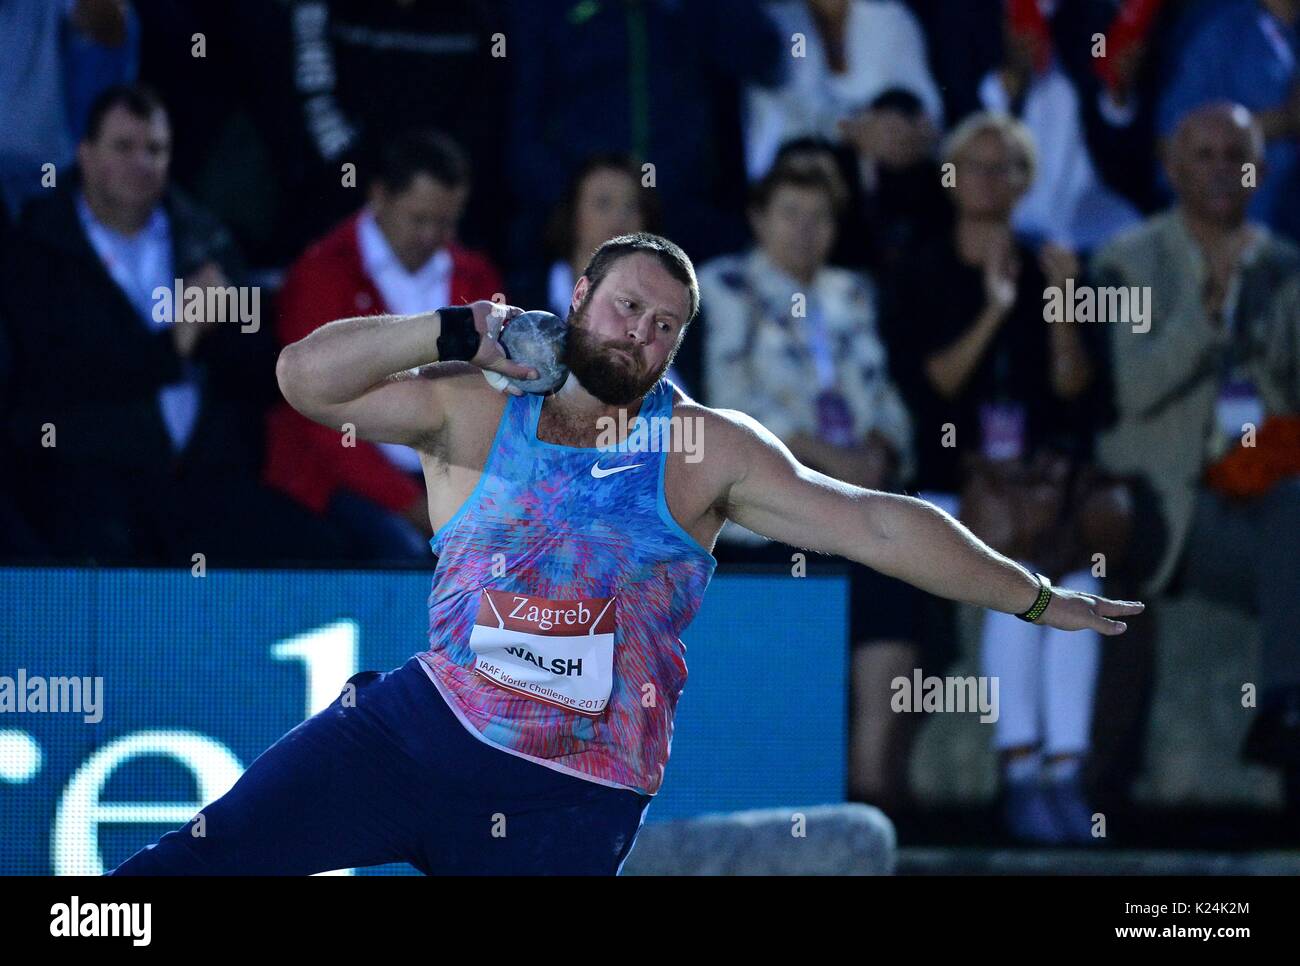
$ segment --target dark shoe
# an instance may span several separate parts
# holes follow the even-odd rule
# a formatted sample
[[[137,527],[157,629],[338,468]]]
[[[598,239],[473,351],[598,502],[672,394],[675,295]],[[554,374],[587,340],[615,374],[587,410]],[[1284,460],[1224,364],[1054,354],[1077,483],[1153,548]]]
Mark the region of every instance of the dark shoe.
[[[1004,789],[1003,812],[1004,825],[1011,836],[1020,842],[1051,845],[1062,844],[1065,840],[1065,834],[1049,801],[1046,790],[1037,780],[1020,782],[1008,781]]]
[[[1081,781],[1076,778],[1050,783],[1047,788],[1047,798],[1062,833],[1064,842],[1077,845],[1097,845],[1100,840],[1092,834],[1093,822],[1093,810],[1087,805]]]

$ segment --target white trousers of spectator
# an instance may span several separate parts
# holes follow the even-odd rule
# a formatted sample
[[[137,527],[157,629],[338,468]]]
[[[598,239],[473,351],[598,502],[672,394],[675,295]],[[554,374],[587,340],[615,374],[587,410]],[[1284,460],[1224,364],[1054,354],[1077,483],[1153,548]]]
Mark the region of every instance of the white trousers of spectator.
[[[1088,749],[1100,655],[1100,633],[1088,630],[1064,631],[1023,621],[1011,614],[988,610],[985,616],[981,644],[982,674],[998,679],[999,716],[995,724],[995,746],[999,750],[1028,746],[1039,748],[1044,756],[1084,754]],[[1063,576],[1061,584],[1073,590],[1096,594],[1101,592],[1100,581],[1085,569]],[[1034,571],[1031,563],[1021,562]]]
[[[998,751],[1027,746],[1039,749],[1044,757],[1059,755],[1082,755],[1088,750],[1100,656],[1100,633],[1093,631],[1064,631],[1022,621],[1014,615],[990,610],[985,613],[981,643],[982,674],[998,681],[998,717],[995,723],[995,746]],[[1085,569],[1065,575],[1059,582],[1070,589],[1100,595],[1102,582]],[[924,491],[916,494],[956,517],[960,511],[960,496],[952,493]],[[1020,562],[1031,570],[1037,570],[1031,563]]]

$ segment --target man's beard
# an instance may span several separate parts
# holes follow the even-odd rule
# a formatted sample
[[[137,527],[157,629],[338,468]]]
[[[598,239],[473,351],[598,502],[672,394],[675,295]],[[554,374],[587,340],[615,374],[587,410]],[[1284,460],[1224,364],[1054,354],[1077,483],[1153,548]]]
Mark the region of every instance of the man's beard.
[[[631,340],[600,340],[585,327],[585,305],[577,310],[570,310],[567,320],[568,328],[563,361],[586,391],[606,405],[626,406],[644,397],[660,379],[672,361],[672,353],[653,373],[645,370],[644,348]],[[615,350],[626,352],[631,359]]]

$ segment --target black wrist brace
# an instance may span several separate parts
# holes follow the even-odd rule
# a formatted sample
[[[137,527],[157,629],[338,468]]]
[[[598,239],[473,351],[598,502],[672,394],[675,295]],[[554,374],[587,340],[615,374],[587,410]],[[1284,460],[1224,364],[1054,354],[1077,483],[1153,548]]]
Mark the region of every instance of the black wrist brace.
[[[481,341],[481,336],[476,328],[472,309],[468,307],[446,307],[438,310],[440,322],[440,334],[437,340],[438,361],[450,361],[454,360],[469,361],[477,354]]]
[[[1014,615],[1020,619],[1032,623],[1038,623],[1043,614],[1052,600],[1052,586],[1048,578],[1041,574],[1034,574],[1040,585],[1038,597],[1034,603],[1027,611]]]

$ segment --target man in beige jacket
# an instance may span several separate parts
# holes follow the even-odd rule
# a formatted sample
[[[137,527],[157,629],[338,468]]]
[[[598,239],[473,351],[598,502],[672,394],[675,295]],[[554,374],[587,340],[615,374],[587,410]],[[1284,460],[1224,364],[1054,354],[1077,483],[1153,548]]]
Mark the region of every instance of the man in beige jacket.
[[[1291,800],[1300,789],[1300,584],[1300,477],[1283,478],[1262,495],[1246,499],[1228,497],[1205,485],[1205,473],[1237,446],[1254,444],[1253,434],[1268,417],[1300,413],[1300,250],[1245,217],[1262,159],[1262,138],[1254,118],[1238,104],[1210,104],[1186,116],[1169,145],[1166,170],[1177,197],[1176,205],[1116,239],[1096,255],[1091,269],[1099,304],[1108,288],[1127,288],[1131,304],[1148,306],[1146,318],[1109,319],[1118,423],[1098,441],[1101,460],[1112,470],[1145,477],[1155,494],[1159,515],[1137,520],[1134,544],[1148,551],[1146,565],[1137,577],[1147,594],[1184,590],[1258,613],[1263,656],[1258,678],[1246,668],[1242,680],[1260,683],[1259,711],[1245,747],[1246,758],[1287,767]]]

